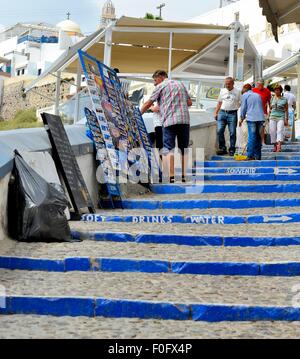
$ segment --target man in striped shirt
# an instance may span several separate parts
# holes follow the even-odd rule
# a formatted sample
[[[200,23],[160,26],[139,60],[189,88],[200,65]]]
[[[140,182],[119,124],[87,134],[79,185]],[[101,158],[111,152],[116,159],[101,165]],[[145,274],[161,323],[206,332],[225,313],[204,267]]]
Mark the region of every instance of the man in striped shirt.
[[[185,181],[186,165],[185,149],[188,149],[190,136],[190,122],[189,107],[192,106],[192,101],[184,84],[178,81],[168,79],[168,75],[164,70],[159,70],[154,73],[153,77],[156,87],[151,97],[143,106],[141,110],[143,115],[152,105],[156,100],[159,104],[161,117],[163,126],[164,162],[164,168],[168,168],[168,172],[170,177],[170,182],[174,183],[175,179],[174,160],[174,151],[176,144],[176,138],[178,141],[178,147],[181,151],[182,157],[182,175],[183,181]]]

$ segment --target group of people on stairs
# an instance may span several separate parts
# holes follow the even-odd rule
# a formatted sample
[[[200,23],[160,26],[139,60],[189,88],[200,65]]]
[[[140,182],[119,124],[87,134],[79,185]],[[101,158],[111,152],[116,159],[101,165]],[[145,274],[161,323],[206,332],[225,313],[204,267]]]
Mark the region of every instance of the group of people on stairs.
[[[225,130],[227,125],[230,133],[230,142],[229,155],[234,156],[236,151],[237,131],[237,126],[242,126],[244,121],[247,120],[248,133],[247,156],[247,160],[261,160],[262,145],[265,140],[266,129],[268,126],[270,132],[271,142],[274,146],[273,152],[281,152],[283,143],[285,139],[285,127],[289,126],[293,127],[296,105],[296,98],[291,92],[291,87],[286,84],[284,93],[282,86],[278,84],[274,88],[274,95],[272,96],[271,91],[264,86],[264,81],[260,80],[254,88],[251,84],[246,84],[241,91],[234,87],[234,78],[228,77],[225,81],[225,88],[221,90],[218,100],[218,104],[215,111],[215,115],[218,125],[218,134],[219,148],[218,155],[224,155],[228,154],[225,139]],[[240,108],[240,119],[238,122],[238,112]]]
[[[246,84],[241,91],[236,88],[232,76],[225,79],[225,87],[221,90],[215,112],[215,117],[218,124],[218,131],[219,155],[228,155],[225,137],[225,130],[228,125],[230,136],[229,156],[234,156],[236,152],[237,129],[246,119],[248,131],[247,160],[261,160],[262,145],[264,141],[266,126],[268,125],[272,142],[274,146],[274,152],[281,152],[281,146],[284,141],[284,128],[290,124],[293,125],[296,102],[295,96],[290,92],[291,88],[287,84],[284,94],[281,85],[275,86],[273,98],[270,90],[264,86],[264,81],[258,81],[256,87]],[[171,184],[175,182],[174,150],[176,146],[176,139],[182,156],[182,181],[186,182],[186,174],[187,164],[186,151],[189,147],[190,141],[190,118],[189,109],[192,105],[192,101],[186,88],[182,82],[170,79],[166,71],[158,70],[153,74],[155,89],[149,100],[144,103],[141,109],[142,114],[151,109],[154,114],[157,147],[162,151],[163,167],[167,169],[168,179]],[[241,118],[238,122],[238,115],[239,109]]]

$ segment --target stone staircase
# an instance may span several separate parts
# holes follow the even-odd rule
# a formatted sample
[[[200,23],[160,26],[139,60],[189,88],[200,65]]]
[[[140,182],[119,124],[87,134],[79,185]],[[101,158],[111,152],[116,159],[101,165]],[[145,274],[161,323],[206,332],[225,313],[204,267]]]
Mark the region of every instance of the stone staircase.
[[[125,208],[84,216],[83,221],[71,223],[74,238],[84,239],[82,243],[40,244],[25,244],[6,240],[0,247],[0,290],[6,294],[6,301],[0,307],[0,337],[45,338],[169,338],[294,338],[300,335],[300,157],[300,144],[287,144],[280,155],[271,153],[271,147],[264,147],[264,159],[260,162],[236,162],[228,157],[215,157],[203,164],[197,164],[197,182],[192,184],[154,185],[152,193],[140,198],[128,198],[123,204]]]

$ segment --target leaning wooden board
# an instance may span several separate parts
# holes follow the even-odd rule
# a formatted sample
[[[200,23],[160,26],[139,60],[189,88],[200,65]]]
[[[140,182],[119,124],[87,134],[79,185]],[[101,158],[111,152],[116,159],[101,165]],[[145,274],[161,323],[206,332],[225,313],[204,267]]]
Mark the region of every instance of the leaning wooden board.
[[[63,178],[71,200],[75,213],[79,215],[81,210],[88,209],[90,213],[95,213],[95,209],[83,177],[74,154],[60,116],[44,113],[43,112],[42,117],[45,126],[52,146],[53,158]]]

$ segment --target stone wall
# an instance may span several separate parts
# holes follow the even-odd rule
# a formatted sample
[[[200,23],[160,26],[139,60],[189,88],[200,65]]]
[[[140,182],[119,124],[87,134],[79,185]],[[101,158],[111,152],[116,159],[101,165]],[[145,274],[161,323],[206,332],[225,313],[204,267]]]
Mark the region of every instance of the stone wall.
[[[39,109],[51,106],[55,103],[55,95],[56,83],[49,83],[35,88],[31,91],[24,97],[22,89],[26,86],[24,81],[20,81],[15,83],[5,85],[3,93],[2,106],[0,106],[0,115],[4,120],[8,120],[13,119],[18,111],[33,108]],[[70,92],[71,83],[61,82],[61,96],[60,100],[61,102],[65,101]]]

